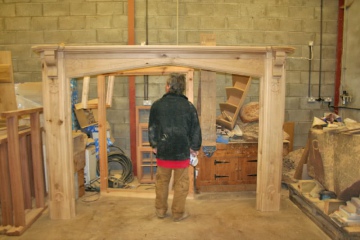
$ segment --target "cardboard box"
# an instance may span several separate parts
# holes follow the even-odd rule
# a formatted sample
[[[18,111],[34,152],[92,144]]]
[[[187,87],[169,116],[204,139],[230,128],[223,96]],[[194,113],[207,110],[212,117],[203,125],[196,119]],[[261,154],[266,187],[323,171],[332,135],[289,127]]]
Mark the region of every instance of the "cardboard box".
[[[85,128],[89,126],[96,125],[98,122],[98,109],[94,109],[74,109],[77,119],[81,128]]]

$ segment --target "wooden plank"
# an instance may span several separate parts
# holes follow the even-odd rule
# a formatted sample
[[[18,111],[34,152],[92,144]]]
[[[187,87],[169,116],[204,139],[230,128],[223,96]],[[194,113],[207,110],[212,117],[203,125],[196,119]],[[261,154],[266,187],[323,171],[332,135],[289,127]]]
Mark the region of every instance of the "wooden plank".
[[[136,121],[136,102],[135,98],[136,94],[135,80],[135,76],[129,76],[128,79],[128,86],[129,106],[129,110],[130,130],[130,159],[131,159],[134,171],[134,175],[137,176],[137,149],[136,139],[137,135],[136,134],[137,130]]]
[[[106,108],[105,103],[106,105],[105,86],[105,76],[103,75],[98,75],[97,78],[99,104],[98,107],[98,118],[99,140],[99,150],[100,172],[100,191],[106,191],[108,187],[108,162],[107,151],[106,120]]]
[[[175,66],[158,66],[156,67],[142,68],[130,70],[121,71],[113,73],[116,75],[133,76],[138,76],[149,75],[154,76],[163,75],[167,75],[174,72],[179,73],[187,74],[193,70],[192,68]]]
[[[31,156],[32,161],[35,192],[36,207],[39,208],[45,207],[45,181],[43,161],[42,144],[41,132],[40,119],[40,112],[34,112],[30,114],[31,135],[32,157]]]
[[[22,190],[23,189],[21,168],[20,151],[20,147],[18,133],[18,117],[16,116],[6,118],[7,125],[8,137],[8,158],[12,160],[9,163],[10,180],[11,186],[12,198],[14,217],[14,226],[18,227],[25,225],[25,217],[24,198],[24,194]]]
[[[11,52],[9,51],[0,51],[0,66],[2,66],[2,68],[0,68],[0,78],[4,78],[4,80],[0,80],[0,113],[5,111],[16,110],[17,108],[16,98],[15,93],[14,81],[13,72]]]
[[[11,73],[12,69],[10,64],[0,64],[0,83],[12,83],[11,76],[12,78]]]
[[[112,103],[113,92],[114,82],[115,77],[116,76],[112,75],[108,77],[108,82],[106,94],[106,105],[107,107],[111,107]]]
[[[13,214],[12,216],[13,209],[11,193],[10,179],[9,172],[8,156],[7,151],[7,142],[5,142],[0,144],[0,183],[1,183],[0,187],[0,191],[1,213],[1,217],[2,219],[1,224],[4,226],[9,225],[13,225]]]
[[[81,108],[87,109],[88,97],[89,88],[90,80],[90,76],[85,76],[83,79],[82,95],[81,102]]]
[[[15,110],[3,112],[2,111],[1,116],[5,118],[9,117],[25,115],[34,113],[39,112],[43,112],[43,107],[40,107],[36,108],[31,108],[27,109]]]
[[[186,72],[186,96],[187,96],[189,101],[193,103],[194,99],[194,89],[193,91],[194,85],[194,81],[193,76],[194,72],[192,69]]]
[[[203,145],[206,146],[212,145],[216,145],[216,113],[215,109],[216,101],[216,72],[204,71],[203,69],[200,74],[200,81],[202,82],[201,87],[201,102],[200,123],[202,131],[202,135]]]
[[[28,147],[27,140],[27,136],[22,136],[24,137],[20,137],[20,141],[19,142],[20,146],[20,150],[21,170],[21,174],[23,189],[24,199],[24,203],[25,209],[30,209],[33,207],[32,206],[31,185],[29,180],[30,178],[30,174],[28,156],[29,158],[28,152],[29,148]]]

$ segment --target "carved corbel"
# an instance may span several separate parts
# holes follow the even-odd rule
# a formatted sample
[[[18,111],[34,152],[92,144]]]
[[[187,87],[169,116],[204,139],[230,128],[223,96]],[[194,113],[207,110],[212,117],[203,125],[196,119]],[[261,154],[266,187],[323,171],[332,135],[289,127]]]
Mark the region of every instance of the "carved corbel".
[[[57,78],[58,72],[57,63],[57,59],[56,55],[57,51],[55,50],[45,50],[43,53],[43,64],[46,65],[42,67],[45,68],[46,68],[46,73],[48,78]]]
[[[285,61],[286,55],[287,54],[283,51],[276,51],[275,54],[275,59],[273,61],[273,77],[276,78],[281,78],[283,74]]]

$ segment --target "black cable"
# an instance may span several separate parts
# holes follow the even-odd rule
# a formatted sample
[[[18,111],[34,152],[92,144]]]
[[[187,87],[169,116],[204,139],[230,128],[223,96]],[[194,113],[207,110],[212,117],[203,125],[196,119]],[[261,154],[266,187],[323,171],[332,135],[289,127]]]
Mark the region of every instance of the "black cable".
[[[311,91],[311,80],[312,64],[312,47],[313,46],[309,45],[309,72],[308,87],[308,96],[309,98],[312,97],[311,94],[312,96]]]
[[[321,0],[321,4],[320,21],[320,59],[319,66],[319,82],[318,97],[317,101],[321,101],[322,100],[321,95],[321,86],[322,68],[322,47],[323,23],[323,0]]]
[[[335,108],[333,109],[338,108],[345,109],[356,110],[360,110],[360,108],[345,107],[339,106],[330,106],[330,102],[328,105],[329,110],[331,108]]]
[[[120,179],[112,176],[108,177],[109,181],[109,185],[113,185],[113,187],[125,187],[126,184],[131,182],[134,180],[133,171],[132,161],[125,155],[122,149],[116,146],[110,146],[110,148],[114,148],[117,150],[115,151],[110,151],[108,154],[108,164],[111,163],[116,163],[120,165],[122,170]],[[100,170],[99,161],[97,161],[97,163],[96,170],[98,175],[100,175]],[[108,169],[108,173],[110,176],[110,170],[112,169]]]

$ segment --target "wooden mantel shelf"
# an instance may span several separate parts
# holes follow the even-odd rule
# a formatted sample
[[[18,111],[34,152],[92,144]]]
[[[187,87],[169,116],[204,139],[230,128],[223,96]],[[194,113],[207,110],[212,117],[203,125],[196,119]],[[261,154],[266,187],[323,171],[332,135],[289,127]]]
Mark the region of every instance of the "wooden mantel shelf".
[[[75,216],[75,200],[73,188],[72,164],[71,124],[70,83],[70,78],[90,76],[97,76],[98,86],[98,97],[105,91],[106,76],[115,75],[121,71],[162,66],[179,66],[206,71],[242,75],[260,78],[260,108],[257,179],[257,203],[256,208],[261,211],[278,211],[280,207],[280,198],[283,140],[282,138],[285,106],[285,68],[286,56],[294,52],[294,48],[286,46],[201,46],[167,45],[148,45],[144,46],[134,45],[76,46],[62,45],[41,45],[32,47],[33,51],[39,53],[42,64],[44,112],[46,138],[46,148],[48,165],[50,196],[49,210],[51,219],[67,219]],[[106,127],[104,123],[106,119],[105,97],[99,97],[99,119],[100,161],[107,158],[106,147]],[[101,166],[106,172],[107,164]],[[206,129],[215,129],[210,126],[205,126]],[[214,81],[210,77],[206,80]],[[204,81],[200,76],[200,82]]]

